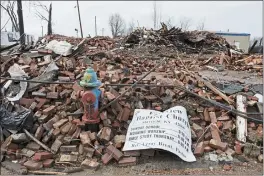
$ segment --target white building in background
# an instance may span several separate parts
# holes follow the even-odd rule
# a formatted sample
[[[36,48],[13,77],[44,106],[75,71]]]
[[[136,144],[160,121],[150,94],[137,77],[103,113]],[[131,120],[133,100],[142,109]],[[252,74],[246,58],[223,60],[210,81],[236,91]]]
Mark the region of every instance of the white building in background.
[[[214,33],[220,36],[221,36],[226,39],[229,44],[234,45],[239,49],[241,49],[245,51],[247,54],[250,44],[250,34],[246,33],[240,33],[224,32],[216,32]]]
[[[1,31],[1,37],[0,44],[1,42],[1,47],[4,47],[9,46],[18,42],[20,38],[20,36],[19,32],[13,32]],[[25,34],[25,44],[27,45],[31,45],[34,41],[34,37],[33,35]]]

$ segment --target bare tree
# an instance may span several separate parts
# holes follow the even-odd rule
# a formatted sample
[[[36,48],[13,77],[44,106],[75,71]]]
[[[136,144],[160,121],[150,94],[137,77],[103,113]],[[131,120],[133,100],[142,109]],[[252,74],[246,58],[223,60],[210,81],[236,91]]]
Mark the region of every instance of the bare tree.
[[[173,18],[171,17],[169,17],[168,20],[167,20],[164,22],[166,25],[168,29],[170,29],[174,26],[173,23]]]
[[[127,34],[129,34],[134,31],[135,27],[135,24],[133,20],[129,23],[129,25],[127,30]]]
[[[186,31],[187,30],[188,30],[191,25],[192,21],[190,18],[186,17],[183,17],[181,18],[179,23],[181,23],[179,25],[181,26],[179,27]]]
[[[112,14],[109,18],[109,24],[113,38],[114,38],[120,35],[122,36],[124,34],[126,26],[125,23],[124,19],[119,15],[121,14],[116,13],[114,14]]]
[[[42,20],[46,21],[48,25],[47,26],[47,34],[50,35],[52,34],[52,3],[50,3],[49,8],[45,5],[40,2],[37,2],[33,4],[35,7],[35,15]],[[43,15],[44,14],[46,15]]]
[[[200,20],[197,25],[196,29],[199,30],[204,30],[205,24],[205,18],[201,20]]]
[[[12,30],[15,30],[13,31],[18,32],[19,30],[18,20],[17,15],[14,13],[14,9],[16,1],[8,1],[6,5],[3,5],[1,0],[1,8],[5,10],[8,14],[8,15],[11,20],[12,24]]]

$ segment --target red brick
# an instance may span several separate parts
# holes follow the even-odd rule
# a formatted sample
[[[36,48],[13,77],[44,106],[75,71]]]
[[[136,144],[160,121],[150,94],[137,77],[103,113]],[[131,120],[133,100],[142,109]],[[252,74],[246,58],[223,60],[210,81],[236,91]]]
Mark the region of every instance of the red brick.
[[[211,121],[211,123],[216,123],[217,121],[215,112],[209,112],[209,116]]]
[[[204,152],[204,146],[203,142],[199,142],[196,147],[194,151],[194,155],[198,156],[202,156]]]
[[[55,123],[53,125],[54,128],[59,128],[63,125],[68,122],[68,119],[64,118],[66,119],[62,119]]]
[[[57,152],[62,144],[62,142],[57,138],[54,142],[51,147],[51,149],[54,153],[58,153]]]
[[[54,159],[48,159],[43,161],[43,165],[45,168],[49,168],[53,166],[54,162]]]
[[[38,103],[36,107],[38,109],[40,109],[47,101],[48,103],[48,100],[44,98],[39,98],[37,99]]]
[[[221,116],[216,119],[220,121],[225,121],[230,120],[230,117],[226,115],[225,116]]]
[[[35,101],[34,99],[22,98],[19,100],[19,104],[26,107],[27,108],[29,108],[31,104]]]
[[[65,124],[60,128],[61,134],[67,134],[70,129],[72,125],[72,123],[70,122],[68,122]]]
[[[25,161],[24,166],[30,170],[38,170],[42,168],[43,166],[42,162],[38,162],[31,160],[30,160],[26,162]]]
[[[58,137],[58,136],[60,133],[60,129],[54,129],[52,133],[52,134],[54,137]]]
[[[140,151],[138,150],[132,150],[134,151],[130,150],[132,151],[124,151],[124,156],[136,156],[134,157],[140,156]]]
[[[121,159],[118,163],[120,166],[132,166],[137,164],[137,158],[135,157],[125,157]]]
[[[120,150],[116,149],[113,145],[109,145],[106,149],[106,151],[109,155],[113,155],[113,156],[118,162],[120,160],[123,155],[123,154]]]
[[[33,155],[33,160],[36,161],[43,161],[41,160],[51,159],[53,156],[53,154],[48,152],[37,152],[39,153],[35,153],[34,157]]]
[[[53,124],[57,122],[59,120],[58,116],[56,116],[54,117],[44,124],[43,125],[44,128],[48,131],[52,129],[53,128]]]
[[[48,92],[46,98],[51,99],[58,99],[59,95],[59,93],[57,92]]]
[[[75,145],[63,145],[65,146],[61,146],[60,149],[61,152],[76,152],[77,150],[77,146]]]
[[[88,132],[81,132],[80,135],[80,139],[83,145],[85,146],[89,146],[90,143],[91,145],[91,140],[90,140]]]
[[[78,139],[80,135],[81,129],[82,128],[77,127],[77,128],[73,135],[72,136],[73,139]]]
[[[89,137],[92,142],[93,142],[97,139],[97,135],[96,132],[93,132],[93,133],[89,131],[88,130]]]
[[[44,115],[47,115],[51,114],[55,112],[56,108],[53,104],[52,106],[51,106],[47,108],[42,111]]]
[[[45,129],[44,129],[43,125],[40,125],[37,129],[36,133],[35,134],[36,139],[40,140],[43,134]]]
[[[72,124],[72,125],[69,131],[68,130],[68,135],[71,135],[69,136],[73,135],[77,128],[77,125],[76,124]]]
[[[99,138],[102,142],[106,143],[111,140],[112,136],[112,132],[111,128],[107,127],[104,127],[99,131],[98,136],[99,134]]]
[[[204,148],[204,152],[210,152],[214,150],[214,149],[209,146],[205,146]]]
[[[121,110],[123,111],[122,117],[123,118],[119,120],[123,121],[127,121],[129,118],[129,114],[130,116],[131,109],[127,107],[125,107]]]
[[[113,155],[109,155],[108,153],[105,153],[102,157],[101,159],[104,165],[105,164],[106,165],[107,164],[113,159]]]
[[[216,139],[211,139],[209,145],[211,147],[217,149],[221,149],[219,150],[225,151],[226,150],[228,145],[226,145],[228,144],[220,141],[214,140]]]
[[[221,140],[219,133],[219,132],[216,126],[213,125],[210,127],[212,138],[218,141],[222,141]]]

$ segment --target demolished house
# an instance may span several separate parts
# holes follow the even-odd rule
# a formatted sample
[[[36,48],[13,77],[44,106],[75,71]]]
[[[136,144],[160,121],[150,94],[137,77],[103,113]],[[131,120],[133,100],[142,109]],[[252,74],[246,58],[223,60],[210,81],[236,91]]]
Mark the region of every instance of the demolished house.
[[[153,157],[157,151],[164,148],[154,148],[146,145],[143,149],[129,150],[124,150],[124,146],[130,142],[131,133],[127,134],[133,127],[137,133],[135,120],[139,112],[141,116],[142,124],[146,123],[144,115],[145,111],[161,113],[158,118],[164,119],[164,115],[169,109],[178,108],[184,108],[186,131],[186,141],[190,136],[190,141],[188,153],[198,158],[203,157],[211,161],[232,161],[235,154],[253,158],[262,162],[263,124],[263,92],[257,89],[257,85],[252,85],[239,81],[228,82],[215,81],[198,73],[202,70],[208,70],[218,74],[225,70],[250,72],[262,78],[262,55],[254,55],[244,54],[228,44],[225,39],[212,33],[204,31],[183,31],[178,28],[167,29],[164,24],[160,30],[150,30],[139,28],[121,40],[116,40],[106,37],[97,37],[84,39],[57,35],[47,36],[40,41],[31,49],[25,52],[12,48],[1,53],[1,103],[0,112],[1,146],[1,158],[3,165],[8,168],[6,161],[10,160],[21,166],[18,174],[49,174],[44,169],[56,166],[66,166],[71,169],[59,172],[65,174],[87,168],[97,170],[101,166],[114,162],[121,166],[135,165],[142,155]],[[182,137],[176,135],[175,140]],[[153,122],[153,126],[160,122]],[[184,145],[179,141],[179,146]],[[179,151],[178,156],[182,158]]]

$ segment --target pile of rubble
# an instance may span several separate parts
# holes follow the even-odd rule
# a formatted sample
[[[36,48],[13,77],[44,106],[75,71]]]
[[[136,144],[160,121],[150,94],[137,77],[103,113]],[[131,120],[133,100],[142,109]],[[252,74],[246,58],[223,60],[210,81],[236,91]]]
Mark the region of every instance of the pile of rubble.
[[[21,173],[25,173],[29,170],[39,170],[44,167],[51,167],[55,165],[75,166],[83,168],[98,169],[101,163],[105,165],[112,161],[116,161],[120,166],[135,165],[141,156],[153,157],[156,151],[152,149],[137,151],[122,151],[126,136],[127,130],[133,116],[134,109],[152,109],[163,111],[178,105],[184,106],[188,112],[192,135],[193,151],[196,156],[202,156],[207,153],[206,158],[215,161],[232,161],[233,156],[244,154],[256,158],[262,156],[261,148],[263,139],[262,134],[262,100],[259,94],[253,94],[247,86],[237,93],[227,95],[222,92],[213,84],[205,80],[195,72],[190,71],[193,65],[199,66],[198,61],[194,60],[189,62],[171,57],[167,59],[161,66],[157,67],[158,60],[122,54],[122,52],[109,51],[113,46],[113,42],[108,38],[102,38],[80,39],[68,38],[68,42],[76,46],[72,50],[71,54],[66,57],[44,48],[35,49],[30,53],[19,53],[6,56],[4,61],[1,61],[1,76],[13,75],[12,68],[17,70],[25,76],[17,75],[20,79],[26,78],[31,81],[26,86],[26,90],[17,101],[18,105],[5,100],[1,107],[0,123],[2,128],[1,137],[1,148],[2,156],[16,161],[27,168],[20,169]],[[196,51],[203,47],[212,48],[219,50],[225,48],[223,39],[208,33],[199,34],[188,32],[183,32],[179,29],[172,28],[171,30],[147,31],[136,30],[125,40],[129,43],[133,42],[143,44],[152,43],[179,46],[183,49]],[[99,87],[101,91],[99,116],[100,122],[98,131],[87,130],[85,123],[81,119],[83,112],[83,107],[78,92],[84,89],[77,83],[89,65],[97,72],[97,77],[103,84]],[[3,99],[15,97],[19,92],[23,91],[17,81],[7,81],[3,79],[1,83],[5,89]],[[240,116],[247,125],[248,138],[239,137],[243,142],[235,141],[236,135],[242,129],[237,121]],[[203,61],[201,65],[207,65],[216,61],[222,63],[230,61],[230,65],[236,61],[232,60],[220,59],[222,55]],[[245,110],[246,106],[257,108],[257,113],[253,113],[255,121],[254,122],[241,117],[250,116]],[[258,57],[251,56],[241,62],[260,64]],[[138,85],[131,88],[147,71],[154,69],[152,73],[145,77]],[[244,106],[244,114],[238,113],[234,110],[240,106]],[[10,123],[10,117],[20,116],[15,123]],[[90,47],[96,47],[96,54],[90,54],[95,49]],[[47,40],[60,39],[53,36]],[[121,97],[117,101],[113,102],[117,97]],[[224,44],[217,49],[218,44]],[[82,48],[86,48],[84,53]],[[18,104],[25,108],[19,107]]]
[[[176,47],[178,51],[182,52],[186,52],[187,54],[194,53],[199,53],[203,50],[204,53],[208,53],[218,51],[226,51],[231,47],[224,38],[220,37],[213,33],[205,31],[183,31],[179,28],[174,27],[168,30],[166,25],[164,23],[163,26],[160,30],[152,30],[154,29],[149,30],[142,28],[137,29],[128,36],[125,40],[126,46],[133,46],[136,44],[141,46],[146,45],[164,45],[168,47]]]

